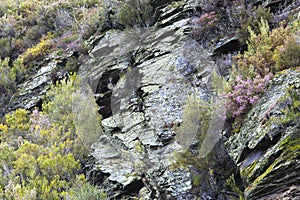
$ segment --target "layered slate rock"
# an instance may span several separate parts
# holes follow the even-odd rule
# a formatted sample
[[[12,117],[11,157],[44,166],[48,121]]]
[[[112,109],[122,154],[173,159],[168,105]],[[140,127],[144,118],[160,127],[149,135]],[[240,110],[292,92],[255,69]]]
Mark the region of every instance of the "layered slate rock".
[[[260,100],[247,115],[239,132],[230,137],[226,144],[228,151],[239,167],[242,179],[246,187],[244,194],[247,199],[280,199],[289,196],[289,199],[295,199],[299,198],[299,184],[300,170],[299,168],[300,148],[300,74],[299,69],[294,70],[287,70],[276,76],[271,82],[267,91]]]
[[[32,107],[37,106],[42,99],[42,96],[46,93],[47,89],[47,85],[51,84],[51,80],[50,75],[52,71],[53,70],[57,67],[56,62],[50,62],[45,66],[40,68],[37,72],[32,78],[32,79],[27,81],[21,85],[18,92],[15,97],[12,98],[16,99],[9,105],[10,109],[14,110],[18,108],[22,108],[29,109],[34,108]]]
[[[23,83],[19,85],[15,93],[11,98],[7,106],[7,112],[9,112],[21,108],[27,109],[29,110],[35,107],[40,107],[41,109],[43,97],[46,93],[52,83],[55,83],[60,80],[65,78],[69,75],[69,71],[63,70],[63,68],[66,64],[67,59],[73,56],[74,52],[70,51],[67,55],[63,56],[57,56],[53,54],[49,55],[48,57],[44,59],[42,63],[30,72],[31,76],[28,80]]]
[[[178,128],[182,122],[182,115],[187,97],[192,94],[205,101],[209,101],[211,94],[210,78],[212,70],[216,67],[208,52],[202,48],[185,33],[190,29],[189,20],[187,16],[193,8],[180,2],[175,2],[161,10],[162,14],[157,26],[150,28],[134,29],[123,32],[116,30],[109,31],[97,38],[101,38],[90,53],[90,57],[80,69],[79,74],[82,78],[88,81],[95,94],[99,108],[99,112],[103,117],[102,124],[104,132],[99,141],[93,145],[93,152],[94,162],[89,172],[91,178],[95,174],[99,174],[98,180],[103,180],[96,184],[110,183],[110,195],[117,198],[123,195],[134,196],[138,194],[145,199],[194,199],[198,194],[213,198],[220,196],[220,199],[229,199],[224,195],[218,195],[218,186],[222,181],[212,188],[210,182],[214,180],[219,176],[208,178],[203,183],[197,192],[191,192],[192,187],[192,175],[188,169],[180,168],[170,171],[170,166],[175,162],[174,151],[180,151],[184,149],[175,138]],[[216,158],[216,165],[222,165],[223,161],[230,158],[223,159],[217,146],[213,153]],[[202,177],[209,177],[209,169],[194,169],[200,173],[206,175]]]

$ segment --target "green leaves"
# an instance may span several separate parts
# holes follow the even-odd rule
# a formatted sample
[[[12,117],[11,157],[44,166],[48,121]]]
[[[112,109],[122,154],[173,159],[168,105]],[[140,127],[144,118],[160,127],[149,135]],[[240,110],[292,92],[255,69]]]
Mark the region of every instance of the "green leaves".
[[[0,124],[0,173],[0,195],[7,199],[61,199],[66,197],[70,188],[75,188],[83,182],[77,183],[80,170],[80,163],[87,156],[88,150],[91,145],[97,138],[102,131],[95,101],[92,93],[88,87],[84,88],[76,75],[71,75],[68,80],[63,80],[57,85],[52,87],[47,94],[48,101],[44,101],[43,111],[33,110],[31,114],[27,111],[23,109],[16,110],[10,114],[6,115],[6,120],[4,124]],[[99,191],[91,186],[87,186],[93,189],[86,192],[94,196],[94,191]],[[88,115],[83,114],[88,111]]]
[[[259,26],[260,33],[256,34],[250,27],[248,29],[250,36],[248,43],[248,51],[244,52],[244,54],[239,54],[235,56],[236,66],[233,66],[229,82],[229,90],[227,90],[225,96],[228,101],[228,107],[229,115],[236,116],[243,114],[250,108],[252,104],[256,103],[259,97],[264,91],[273,75],[282,70],[293,67],[296,67],[300,65],[299,52],[300,54],[300,45],[296,42],[296,38],[299,37],[299,33],[296,31],[299,25],[299,18],[285,28],[281,26],[271,31],[266,20],[261,19]]]
[[[152,22],[151,18],[154,10],[150,3],[152,2],[148,0],[130,0],[126,2],[120,10],[117,16],[117,20],[122,24],[126,26],[132,27],[136,26],[141,27],[145,27],[149,26]]]

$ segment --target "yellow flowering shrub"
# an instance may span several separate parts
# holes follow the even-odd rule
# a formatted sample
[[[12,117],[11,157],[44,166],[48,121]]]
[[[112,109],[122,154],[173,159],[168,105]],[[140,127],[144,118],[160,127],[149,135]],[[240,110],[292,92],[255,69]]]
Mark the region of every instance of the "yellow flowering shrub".
[[[81,102],[76,95],[80,95],[76,75],[72,75],[68,80],[63,80],[60,84],[53,86],[47,94],[49,100],[44,103],[42,111],[34,110],[30,113],[27,110],[19,109],[5,116],[5,123],[0,124],[0,195],[1,199],[52,199],[62,199],[73,196],[90,196],[95,197],[99,196],[100,189],[86,183],[82,174],[81,163],[88,154],[87,147],[84,142],[84,135],[80,135],[82,131],[90,131],[85,128],[82,130],[75,126],[76,117],[74,117],[74,110],[72,101]],[[80,185],[84,185],[91,192],[85,193],[87,190],[82,190]],[[91,123],[100,123],[99,119],[95,117],[95,121]],[[89,113],[97,113],[97,109]],[[89,104],[94,105],[90,102]],[[75,111],[80,112],[81,110]]]
[[[52,40],[53,36],[50,34],[49,33],[46,37],[42,38],[40,42],[36,45],[32,47],[27,49],[23,55],[21,55],[21,58],[23,63],[28,65],[29,63],[33,61],[41,58],[45,55],[50,52],[52,44]]]

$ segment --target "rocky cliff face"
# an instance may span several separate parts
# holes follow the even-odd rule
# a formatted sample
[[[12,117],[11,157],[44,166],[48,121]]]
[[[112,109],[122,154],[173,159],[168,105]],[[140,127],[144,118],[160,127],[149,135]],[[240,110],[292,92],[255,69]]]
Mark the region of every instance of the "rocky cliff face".
[[[151,199],[156,197],[164,199],[177,198],[185,198],[192,188],[191,174],[185,169],[168,170],[174,159],[174,151],[181,148],[174,138],[176,134],[176,129],[182,122],[182,111],[188,95],[193,93],[205,100],[210,98],[209,81],[210,74],[215,65],[209,57],[209,53],[194,42],[184,33],[189,27],[187,16],[192,10],[191,6],[176,2],[165,8],[158,28],[136,29],[127,32],[115,31],[106,32],[91,52],[87,64],[81,67],[79,74],[89,81],[92,88],[98,98],[97,102],[100,107],[100,112],[104,117],[102,124],[105,132],[100,141],[93,146],[94,150],[92,154],[95,159],[90,173],[91,178],[95,178],[93,174],[100,172],[106,176],[110,183],[117,182],[120,188],[125,188],[126,193],[139,193],[140,190],[146,192],[143,196]],[[116,198],[120,194],[116,193]]]
[[[104,132],[93,145],[91,156],[85,167],[87,176],[90,181],[105,188],[112,198],[135,197],[146,199],[232,199],[244,196],[247,199],[296,199],[300,197],[299,184],[299,136],[300,130],[299,117],[300,87],[300,73],[299,69],[285,71],[271,81],[265,94],[238,125],[239,129],[235,134],[229,135],[231,124],[227,121],[217,132],[208,154],[204,157],[192,162],[186,167],[172,167],[176,159],[174,152],[180,152],[189,148],[196,151],[198,147],[194,136],[186,132],[186,140],[192,142],[187,145],[180,141],[178,135],[183,122],[183,113],[187,99],[192,94],[207,103],[214,97],[212,78],[212,71],[220,71],[224,76],[228,74],[226,66],[221,69],[219,64],[231,63],[230,56],[232,52],[241,48],[237,38],[225,33],[223,38],[218,38],[217,32],[206,39],[216,40],[210,46],[207,41],[201,45],[187,35],[193,28],[190,17],[196,9],[192,1],[172,1],[156,10],[159,16],[155,26],[148,28],[138,28],[125,31],[112,29],[95,36],[90,42],[93,47],[78,70],[79,76],[88,83],[95,96],[99,109],[99,113],[103,116],[102,125]],[[42,97],[51,82],[51,71],[57,68],[63,60],[57,57],[53,58],[49,57],[42,68],[28,81],[19,87],[19,91],[10,102],[7,110],[21,107],[29,109],[40,105]],[[274,1],[264,6],[273,8],[277,6],[279,1]],[[227,30],[233,29],[229,20],[226,24]],[[224,59],[220,61],[220,53],[225,53]],[[254,5],[254,2],[249,2],[249,7]],[[226,16],[230,10],[224,10]]]
[[[245,195],[247,199],[297,199],[299,196],[298,183],[299,171],[298,167],[299,163],[299,155],[297,151],[299,148],[299,108],[294,107],[299,101],[299,86],[300,77],[299,70],[295,71],[291,70],[279,75],[273,79],[267,91],[258,103],[249,113],[246,117],[238,133],[230,137],[226,144],[229,153],[239,167],[242,178],[246,186]]]

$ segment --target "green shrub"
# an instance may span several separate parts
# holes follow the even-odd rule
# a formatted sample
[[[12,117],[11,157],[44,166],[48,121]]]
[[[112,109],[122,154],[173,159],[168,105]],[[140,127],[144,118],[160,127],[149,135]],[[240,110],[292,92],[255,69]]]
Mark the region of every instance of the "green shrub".
[[[232,8],[236,14],[232,16],[237,19],[234,21],[238,21],[239,29],[238,27],[237,32],[239,35],[239,39],[241,43],[242,44],[246,44],[246,42],[249,37],[249,33],[248,31],[249,27],[255,32],[253,33],[259,34],[260,32],[260,23],[262,19],[266,21],[267,23],[271,22],[272,18],[270,11],[270,9],[264,8],[260,6],[253,8],[250,13],[246,8],[245,2],[239,1],[235,1],[235,3],[241,4],[241,2],[243,2],[242,5],[237,6],[233,6]]]
[[[237,116],[243,114],[254,104],[258,101],[259,97],[264,91],[269,81],[273,76],[271,72],[275,73],[281,70],[291,67],[295,67],[300,64],[299,59],[300,45],[293,39],[299,27],[299,19],[285,27],[281,26],[271,31],[270,30],[267,21],[261,20],[259,28],[261,34],[257,34],[249,27],[250,38],[247,43],[248,45],[248,51],[244,52],[244,54],[238,54],[235,58],[236,66],[233,66],[231,73],[231,77],[229,81],[229,88],[224,96],[228,101],[228,112],[229,116]]]
[[[89,183],[85,183],[81,185],[78,186],[80,187],[72,188],[71,187],[70,194],[70,199],[75,200],[104,200],[108,198],[105,192],[102,190],[97,186],[90,185]]]
[[[244,200],[244,195],[242,190],[241,192],[241,190],[237,184],[235,178],[234,174],[233,174],[228,178],[226,180],[225,185],[228,186],[235,196],[238,196],[238,199],[237,197],[233,197],[232,196],[233,200],[237,199],[235,200]]]
[[[3,142],[3,137],[0,136],[0,177],[0,198],[1,196],[1,188],[2,190],[2,195],[5,188],[10,182],[11,178],[11,169],[13,168],[13,164],[12,163],[15,159],[14,148],[10,146],[7,142]],[[0,124],[0,132],[3,127],[1,127],[2,125]]]
[[[0,47],[1,45],[0,54],[0,59],[3,59],[9,56],[10,52],[11,48],[10,50],[9,42],[9,38],[0,38]]]
[[[266,21],[261,20],[260,25],[260,34],[256,34],[251,28],[249,28],[250,36],[248,43],[248,51],[244,55],[240,55],[236,58],[238,59],[237,63],[241,69],[243,67],[245,68],[254,67],[256,71],[263,75],[273,69],[273,72],[277,72],[274,67],[275,65],[283,55],[281,54],[287,54],[287,52],[291,53],[291,57],[286,58],[286,62],[291,58],[290,62],[298,62],[294,55],[297,53],[299,45],[295,40],[293,34],[295,34],[299,27],[299,19],[285,27],[281,26],[271,31]],[[277,63],[279,69],[282,63]]]
[[[193,176],[193,180],[192,178],[193,186],[195,186],[196,187],[200,185],[201,183],[201,176],[196,174],[194,175]]]
[[[52,42],[52,37],[54,37],[50,34],[48,34],[48,36],[44,38],[42,38],[40,42],[36,45],[32,47],[27,49],[25,53],[20,57],[23,63],[24,64],[29,65],[33,65],[32,62],[36,61],[42,58],[43,58],[43,56],[48,54],[50,51],[51,46],[53,45]]]
[[[23,38],[24,40],[29,42],[29,46],[31,44],[36,44],[36,41],[38,41],[40,37],[41,38],[43,34],[42,35],[41,27],[39,26],[31,26],[33,27],[29,27],[25,34],[24,38]],[[33,41],[35,42],[32,42]]]
[[[149,0],[127,0],[123,5],[119,11],[117,15],[117,20],[122,24],[126,26],[132,27],[136,26],[143,27],[148,27],[153,21],[153,8],[151,5],[151,1]]]
[[[273,71],[280,71],[289,68],[293,67],[300,66],[300,45],[293,37],[289,37],[291,38],[288,38],[284,45],[278,46],[275,50],[274,55],[273,53],[273,58],[276,64],[275,65],[273,68]]]
[[[5,116],[5,124],[0,124],[1,142],[5,142],[5,143],[9,144],[9,146],[16,148],[18,145],[18,138],[26,136],[29,129],[29,121],[28,112],[23,109],[19,109],[14,112],[10,113]]]
[[[50,40],[56,37],[56,41],[60,41],[60,36],[67,32],[72,32],[72,35],[78,35],[75,41],[80,41],[77,45],[74,40],[68,43],[73,45],[72,50],[82,53],[87,52],[81,41],[82,38],[88,39],[97,29],[97,26],[101,24],[103,19],[104,8],[102,0],[79,0],[57,1],[49,1],[45,0],[39,1],[35,0],[25,1],[18,1],[10,0],[2,3],[1,4],[0,14],[2,11],[4,15],[0,15],[0,45],[3,47],[0,51],[0,58],[3,59],[9,57],[11,62],[18,58],[22,59],[24,64],[29,68],[38,66],[40,60],[57,47],[52,44]],[[54,33],[56,34],[49,37],[48,32]]]
[[[54,86],[48,91],[46,95],[48,99],[43,105],[44,112],[48,114],[50,120],[60,125],[69,132],[74,141],[74,153],[76,156],[76,158],[82,160],[87,154],[92,143],[96,141],[98,137],[102,132],[101,125],[101,118],[98,114],[97,109],[97,105],[95,102],[93,94],[88,85],[86,85],[75,74],[69,77],[68,81],[64,80],[59,83],[58,85]]]
[[[217,142],[220,134],[223,129],[224,124],[226,117],[226,105],[225,101],[220,98],[216,97],[212,97],[211,102],[206,102],[190,95],[187,99],[186,105],[183,112],[182,123],[179,130],[178,134],[176,134],[176,139],[181,146],[183,150],[189,149],[190,145],[197,139],[199,149],[198,153],[199,158],[203,158],[207,156],[211,151],[214,146]]]
[[[15,86],[24,78],[26,70],[25,69],[24,65],[22,64],[20,59],[17,60],[13,62],[13,66],[9,66],[10,60],[9,58],[4,58],[6,59],[0,60],[0,85],[4,86],[9,92],[14,90]]]
[[[0,63],[0,84],[6,87],[8,87],[14,84],[15,80],[15,76],[17,76],[12,72],[10,71],[9,60],[9,58],[5,58],[5,59],[2,60],[1,58]]]
[[[71,186],[75,184],[76,176],[80,169],[80,163],[76,161],[72,151],[72,139],[66,131],[60,126],[49,121],[46,115],[35,110],[29,117],[28,112],[24,110],[18,110],[6,116],[6,123],[1,125],[0,129],[3,133],[1,143],[1,145],[7,145],[4,157],[9,153],[14,155],[10,158],[9,164],[5,158],[6,164],[1,166],[11,166],[8,170],[10,174],[5,174],[7,184],[5,188],[4,194],[7,198],[15,192],[12,191],[17,190],[18,198],[22,198],[32,190],[36,191],[37,199],[56,199],[63,196],[62,191],[66,190]],[[9,147],[13,147],[13,151],[8,151]],[[2,171],[8,168],[4,167]],[[8,185],[12,185],[11,189]]]
[[[77,192],[69,192],[79,198],[82,196],[91,198],[96,197],[100,194],[102,198],[104,193],[92,186],[84,185],[84,180],[83,175],[78,175],[82,172],[80,162],[83,162],[87,155],[90,145],[95,141],[101,132],[100,121],[92,93],[85,91],[89,88],[78,87],[82,85],[75,76],[77,75],[72,75],[69,80],[64,80],[56,86],[53,86],[47,94],[49,100],[43,104],[43,111],[33,110],[31,114],[26,110],[20,109],[6,115],[4,124],[0,124],[0,196],[6,199],[62,199],[67,197],[70,188],[77,188]]]

